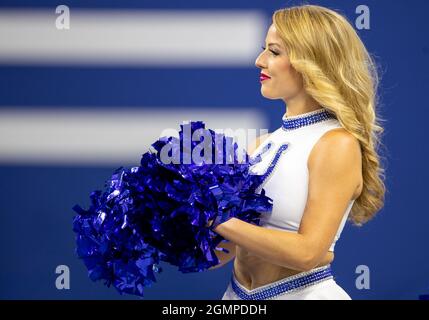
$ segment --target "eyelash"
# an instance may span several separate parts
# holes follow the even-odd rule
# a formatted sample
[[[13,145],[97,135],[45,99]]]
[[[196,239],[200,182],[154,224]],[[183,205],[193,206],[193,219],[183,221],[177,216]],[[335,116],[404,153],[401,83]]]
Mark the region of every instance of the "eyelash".
[[[276,56],[280,54],[272,50],[268,50]],[[260,47],[264,50],[266,50],[266,48],[264,47]]]

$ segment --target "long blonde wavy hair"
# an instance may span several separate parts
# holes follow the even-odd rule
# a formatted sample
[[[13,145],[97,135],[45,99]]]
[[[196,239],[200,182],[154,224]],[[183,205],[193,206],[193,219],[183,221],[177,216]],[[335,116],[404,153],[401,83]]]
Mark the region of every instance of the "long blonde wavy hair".
[[[365,46],[352,26],[344,16],[330,9],[314,5],[301,5],[278,10],[274,12],[272,19],[278,34],[283,41],[291,64],[302,76],[305,90],[311,96],[322,106],[335,114],[343,128],[357,138],[360,143],[362,154],[363,189],[361,194],[356,200],[352,208],[349,218],[354,224],[359,226],[371,219],[383,207],[386,189],[384,184],[385,172],[381,165],[378,149],[381,144],[381,134],[385,131],[380,124],[381,119],[376,114],[376,106],[378,102],[377,88],[380,80],[375,60],[368,52]]]

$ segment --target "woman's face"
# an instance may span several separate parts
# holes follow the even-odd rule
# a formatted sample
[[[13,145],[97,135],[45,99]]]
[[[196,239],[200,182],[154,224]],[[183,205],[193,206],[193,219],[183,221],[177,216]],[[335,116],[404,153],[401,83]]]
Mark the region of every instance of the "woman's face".
[[[263,80],[263,76],[261,79],[261,94],[268,99],[282,99],[286,102],[299,94],[302,89],[302,77],[292,66],[286,53],[286,49],[282,43],[281,39],[277,34],[274,24],[272,24],[267,32],[265,49],[260,53],[255,62],[255,66],[261,69],[261,73],[262,73],[270,78]]]

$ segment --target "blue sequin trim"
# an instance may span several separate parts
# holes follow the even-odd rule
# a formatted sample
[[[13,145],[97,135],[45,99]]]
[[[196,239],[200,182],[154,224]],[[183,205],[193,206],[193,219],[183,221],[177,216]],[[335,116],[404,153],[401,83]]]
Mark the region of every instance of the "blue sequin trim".
[[[337,117],[326,109],[321,109],[308,113],[288,118],[287,117],[282,119],[282,128],[287,131],[296,129],[316,123]]]
[[[231,279],[231,287],[238,297],[243,300],[263,300],[270,299],[282,294],[299,290],[323,281],[333,278],[331,267],[329,265],[324,267],[290,277],[277,281],[273,284],[264,286],[251,290],[243,289],[242,285],[236,280],[233,273]]]
[[[261,183],[258,188],[261,188],[265,183],[269,177],[270,177],[274,170],[283,152],[284,152],[288,149],[289,145],[288,143],[287,143],[280,146],[275,155],[271,161],[266,171],[263,175],[261,182]]]
[[[249,161],[250,165],[253,165],[260,162],[262,159],[262,155],[268,151],[271,147],[272,146],[272,142],[267,143],[262,149],[256,156],[252,157],[250,157]]]

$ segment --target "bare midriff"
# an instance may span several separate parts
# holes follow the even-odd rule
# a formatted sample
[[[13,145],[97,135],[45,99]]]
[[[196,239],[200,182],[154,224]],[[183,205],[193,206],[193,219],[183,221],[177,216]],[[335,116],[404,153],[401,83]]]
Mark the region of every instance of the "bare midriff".
[[[234,260],[234,274],[239,283],[249,290],[252,290],[259,287],[279,280],[303,272],[301,271],[287,268],[273,264],[259,257],[254,255],[237,245],[236,248],[236,256]],[[321,262],[317,267],[321,267],[330,264],[334,258],[334,253],[329,251]]]

